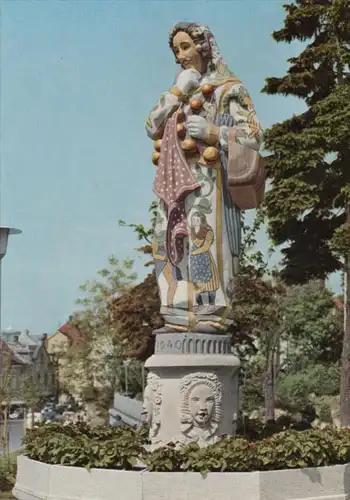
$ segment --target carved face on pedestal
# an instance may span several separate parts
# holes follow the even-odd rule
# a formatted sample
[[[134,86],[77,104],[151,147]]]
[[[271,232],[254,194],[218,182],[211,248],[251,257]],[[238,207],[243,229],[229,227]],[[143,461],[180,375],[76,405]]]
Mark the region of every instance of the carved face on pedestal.
[[[182,398],[181,404],[180,425],[182,433],[182,438],[189,441],[199,438],[203,441],[208,443],[212,442],[218,429],[223,413],[223,386],[216,374],[210,373],[196,372],[185,376],[181,381],[180,386],[180,391]]]
[[[212,389],[206,384],[202,383],[195,386],[191,391],[189,395],[189,402],[190,412],[194,422],[199,426],[205,426],[211,419],[213,414],[215,403],[215,398]]]

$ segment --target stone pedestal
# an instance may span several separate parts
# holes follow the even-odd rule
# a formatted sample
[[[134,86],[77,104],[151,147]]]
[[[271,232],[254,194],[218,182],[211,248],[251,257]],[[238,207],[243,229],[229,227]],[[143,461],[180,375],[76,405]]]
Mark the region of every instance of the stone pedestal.
[[[218,335],[183,333],[157,334],[156,341],[155,354],[147,360],[146,366],[149,370],[143,408],[143,418],[150,427],[150,437],[153,448],[171,442],[184,444],[196,440],[200,446],[212,445],[221,435],[232,435],[235,431],[235,423],[238,411],[238,381],[239,361],[231,352],[230,335]]]

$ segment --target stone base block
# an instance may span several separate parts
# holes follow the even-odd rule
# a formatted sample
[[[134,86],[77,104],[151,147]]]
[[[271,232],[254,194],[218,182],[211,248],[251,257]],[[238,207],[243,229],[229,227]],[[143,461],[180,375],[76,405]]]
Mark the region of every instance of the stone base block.
[[[185,444],[196,440],[201,447],[212,444],[218,440],[221,435],[234,435],[238,406],[238,381],[239,361],[232,353],[229,345],[230,337],[226,335],[182,334],[157,334],[155,354],[145,362],[149,372],[145,393],[143,417],[150,426],[150,438],[153,448],[170,442]]]
[[[262,472],[234,473],[210,473],[205,477],[193,472],[178,472],[174,473],[150,472],[146,470],[132,471],[92,469],[89,471],[82,468],[43,464],[29,459],[19,455],[16,484],[13,491],[14,497],[19,500],[183,500],[342,500],[350,499],[350,464],[327,467]]]

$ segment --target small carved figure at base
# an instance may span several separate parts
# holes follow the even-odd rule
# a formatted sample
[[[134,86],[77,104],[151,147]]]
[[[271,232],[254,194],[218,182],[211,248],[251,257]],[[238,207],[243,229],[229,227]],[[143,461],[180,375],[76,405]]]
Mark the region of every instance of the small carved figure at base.
[[[162,401],[161,387],[161,383],[160,379],[157,375],[153,373],[149,373],[147,377],[147,385],[144,392],[144,398],[141,416],[141,422],[149,427],[150,433],[150,439],[155,438],[158,434],[161,422],[160,419],[160,408]]]

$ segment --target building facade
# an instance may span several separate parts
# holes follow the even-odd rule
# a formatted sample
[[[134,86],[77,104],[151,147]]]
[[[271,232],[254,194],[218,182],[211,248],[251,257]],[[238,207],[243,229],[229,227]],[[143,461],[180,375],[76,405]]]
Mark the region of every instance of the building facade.
[[[28,331],[20,332],[14,330],[1,332],[0,341],[0,379],[2,391],[1,396],[2,402],[24,404],[30,393],[42,398],[56,396],[57,383],[56,380],[56,366],[46,349],[45,343],[46,335],[37,336],[31,335]]]

